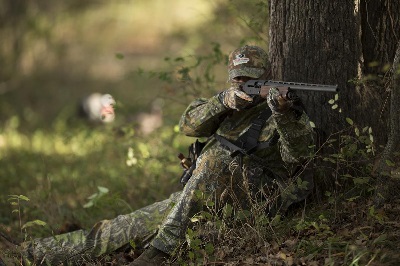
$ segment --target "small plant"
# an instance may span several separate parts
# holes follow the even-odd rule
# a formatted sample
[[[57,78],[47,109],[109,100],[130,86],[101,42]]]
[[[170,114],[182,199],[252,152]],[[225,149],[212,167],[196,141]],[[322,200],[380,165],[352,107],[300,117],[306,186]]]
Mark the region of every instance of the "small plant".
[[[23,235],[23,239],[26,240],[28,237],[26,229],[29,227],[36,226],[45,226],[48,224],[47,223],[43,221],[38,219],[31,221],[29,221],[23,224],[22,219],[22,213],[21,215],[22,209],[21,210],[22,204],[22,202],[27,202],[31,200],[27,197],[23,195],[9,195],[8,200],[10,203],[14,208],[11,213],[17,213],[18,215],[19,224],[20,228],[21,236]]]
[[[24,195],[8,195],[8,200],[12,207],[12,213],[16,213],[18,216],[19,226],[21,235],[21,239],[24,241],[28,240],[30,236],[29,235],[27,231],[27,229],[31,227],[42,226],[47,226],[47,223],[41,220],[37,219],[23,223],[22,210],[23,204],[31,200],[26,196]],[[15,261],[19,255],[19,263],[22,265],[23,258],[20,256],[18,250],[14,255],[15,250],[10,250],[10,255],[6,256],[11,256]]]
[[[334,195],[335,200],[339,194],[343,194],[347,188],[354,192],[354,188],[360,191],[371,193],[374,189],[372,174],[373,163],[375,159],[376,151],[372,127],[368,126],[361,128],[350,118],[348,117],[344,119],[347,126],[341,131],[331,135],[322,146],[330,149],[330,153],[326,153],[321,156],[317,154],[317,158],[322,160],[323,164],[319,165],[319,171],[324,173],[329,178],[334,178],[335,191],[330,191],[328,196]],[[329,104],[331,104],[333,109],[341,113],[341,109],[338,104],[339,97],[337,93],[333,99],[329,100]],[[354,201],[357,197],[353,192],[349,199]]]
[[[98,191],[87,198],[89,201],[85,204],[82,206],[85,208],[89,208],[95,206],[98,202],[104,196],[109,193],[109,189],[101,186],[99,186],[97,187]]]

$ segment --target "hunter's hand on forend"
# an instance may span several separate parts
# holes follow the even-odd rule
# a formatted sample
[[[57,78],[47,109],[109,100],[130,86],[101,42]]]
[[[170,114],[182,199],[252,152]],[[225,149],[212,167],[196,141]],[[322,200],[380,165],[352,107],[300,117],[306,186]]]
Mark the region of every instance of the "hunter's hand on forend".
[[[280,114],[284,113],[292,107],[293,103],[291,100],[287,100],[285,96],[282,96],[277,88],[270,88],[269,93],[267,97],[267,101],[268,105],[273,113]]]

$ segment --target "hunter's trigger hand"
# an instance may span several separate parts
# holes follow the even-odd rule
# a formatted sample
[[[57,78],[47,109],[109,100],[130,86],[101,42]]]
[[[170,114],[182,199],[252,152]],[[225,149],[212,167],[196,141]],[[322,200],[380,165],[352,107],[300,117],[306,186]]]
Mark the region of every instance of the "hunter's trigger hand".
[[[277,88],[271,88],[267,97],[267,101],[268,105],[273,113],[277,114],[281,114],[284,113],[292,107],[293,103],[292,101],[287,99],[283,96],[282,96]]]
[[[243,109],[250,105],[253,101],[253,98],[244,92],[237,88],[233,87],[232,87],[227,90],[221,93],[222,99],[221,99],[224,106],[231,109],[238,110],[238,111]]]

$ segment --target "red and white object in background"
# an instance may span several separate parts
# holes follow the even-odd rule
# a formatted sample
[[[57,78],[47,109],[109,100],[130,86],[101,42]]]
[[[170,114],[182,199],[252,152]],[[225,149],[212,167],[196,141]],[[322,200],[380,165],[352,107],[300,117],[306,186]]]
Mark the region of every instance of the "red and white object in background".
[[[89,120],[93,122],[109,123],[114,121],[115,117],[114,104],[115,106],[116,102],[110,94],[93,93],[82,100],[81,105],[81,110],[83,115]]]

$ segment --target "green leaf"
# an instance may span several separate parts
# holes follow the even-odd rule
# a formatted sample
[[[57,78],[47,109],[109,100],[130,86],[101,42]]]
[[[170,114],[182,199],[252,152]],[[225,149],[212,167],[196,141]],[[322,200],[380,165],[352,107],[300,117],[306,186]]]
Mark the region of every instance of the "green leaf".
[[[332,105],[333,104],[335,103],[335,100],[331,99],[327,102]]]
[[[206,206],[211,207],[215,206],[215,203],[212,201],[207,201],[206,204]]]
[[[206,253],[210,255],[211,253],[212,255],[214,251],[214,247],[212,243],[208,243],[206,244],[204,250],[205,248]]]
[[[109,191],[109,189],[101,186],[98,186],[98,188],[99,192],[103,194],[107,194]]]
[[[95,193],[90,196],[86,198],[90,200],[97,198],[98,197],[98,193]]]
[[[202,243],[201,239],[197,238],[193,239],[190,245],[190,247],[196,250],[198,250],[200,246]]]
[[[335,103],[332,107],[333,110],[337,109],[338,107],[337,103],[336,105]]]
[[[232,213],[233,209],[233,208],[230,204],[226,204],[223,209],[223,217],[226,218],[230,217]]]
[[[395,163],[390,160],[385,160],[386,165],[391,167],[395,166]]]
[[[314,122],[310,121],[310,126],[313,128],[317,127],[316,126]]]
[[[89,208],[93,206],[94,205],[93,201],[90,201],[82,206],[85,208]]]
[[[8,201],[17,200],[18,199],[18,195],[8,195]]]
[[[31,200],[27,197],[23,195],[19,195],[19,199],[22,200],[26,201],[30,201]]]
[[[201,220],[197,217],[192,217],[190,220],[192,223],[198,222]]]
[[[323,158],[323,161],[328,161],[332,163],[336,163],[336,160],[334,160],[330,158]]]
[[[193,230],[189,228],[187,229],[186,238],[189,242],[190,241],[195,237],[195,234]]]
[[[357,199],[359,198],[359,196],[355,196],[355,197],[348,198],[347,200],[348,202],[352,202]]]
[[[191,251],[189,251],[188,255],[190,260],[193,260],[195,256],[193,252]]]
[[[271,224],[275,226],[276,225],[278,225],[281,221],[281,215],[278,214],[276,215],[272,218]]]
[[[369,213],[372,217],[375,213],[375,208],[373,204],[369,209]]]
[[[195,190],[195,192],[194,193],[197,199],[202,199],[203,197],[203,192],[200,190]]]
[[[9,201],[12,200],[20,200],[29,201],[31,200],[27,197],[23,195],[8,195],[8,199]]]
[[[42,226],[48,225],[47,224],[47,223],[43,221],[39,220],[33,220],[35,221],[30,221],[24,224],[21,228],[21,229],[25,229],[25,228],[37,225]]]
[[[239,210],[237,213],[237,218],[240,220],[246,219],[246,218],[250,217],[251,213],[250,211],[246,210]]]
[[[360,136],[360,132],[358,128],[357,127],[354,129],[356,136],[360,137],[358,136]]]
[[[339,94],[335,94],[335,98],[334,98],[336,102],[339,98]]]
[[[351,125],[355,124],[354,123],[352,119],[348,118],[346,118],[346,122]]]
[[[367,184],[370,180],[370,178],[368,177],[358,177],[353,179],[354,184]]]
[[[137,246],[134,240],[130,240],[129,243],[131,247],[135,250]]]

